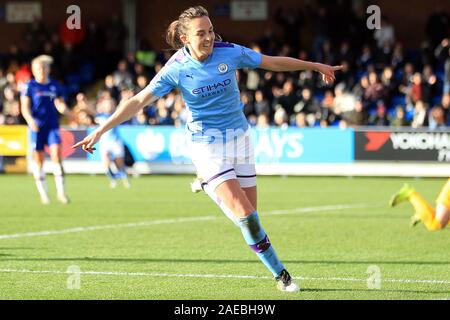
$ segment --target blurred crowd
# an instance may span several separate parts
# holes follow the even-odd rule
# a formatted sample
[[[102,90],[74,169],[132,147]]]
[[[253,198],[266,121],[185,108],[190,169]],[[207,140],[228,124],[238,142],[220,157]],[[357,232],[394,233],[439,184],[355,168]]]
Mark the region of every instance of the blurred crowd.
[[[420,48],[406,48],[396,36],[395,23],[383,16],[380,30],[369,30],[366,26],[367,15],[363,9],[351,11],[330,10],[326,5],[313,8],[308,6],[297,12],[280,8],[273,17],[281,32],[275,34],[273,29],[266,31],[263,37],[245,45],[264,54],[289,56],[334,65],[342,65],[344,69],[336,74],[336,82],[332,85],[325,85],[318,73],[307,71],[287,73],[277,73],[261,70],[239,70],[236,75],[239,83],[244,112],[250,124],[259,127],[328,127],[387,126],[438,129],[450,126],[450,65],[449,14],[436,10],[428,19],[425,30],[427,35]],[[95,116],[104,101],[117,105],[145,88],[174,52],[167,50],[156,53],[148,43],[140,41],[138,51],[123,55],[122,43],[127,33],[116,16],[107,24],[101,27],[91,23],[76,37],[66,37],[62,26],[58,31],[48,32],[41,21],[31,24],[21,45],[13,44],[8,53],[1,55],[0,76],[0,124],[19,124],[24,122],[20,114],[19,94],[21,87],[31,76],[29,62],[33,56],[42,53],[54,56],[53,76],[62,82],[67,92],[66,98],[72,110],[73,117],[64,121],[72,128],[96,126]],[[135,125],[166,125],[183,126],[187,120],[187,109],[179,93],[175,91],[142,110],[126,124]],[[312,46],[303,46],[302,31],[309,25],[314,32]],[[224,41],[234,42],[225,36]],[[341,23],[332,23],[340,18]]]

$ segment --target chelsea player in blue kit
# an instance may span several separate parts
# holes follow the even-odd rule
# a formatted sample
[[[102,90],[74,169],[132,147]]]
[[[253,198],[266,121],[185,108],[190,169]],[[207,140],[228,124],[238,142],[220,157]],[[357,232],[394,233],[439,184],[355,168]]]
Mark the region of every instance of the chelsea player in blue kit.
[[[140,109],[175,89],[180,90],[189,112],[189,118],[186,127],[191,158],[202,181],[202,187],[224,212],[240,229],[245,241],[274,276],[279,290],[287,292],[298,292],[299,288],[276,255],[275,250],[261,224],[257,211],[256,175],[254,162],[253,147],[250,139],[249,126],[243,113],[235,72],[239,68],[260,68],[277,72],[307,70],[321,72],[324,82],[331,83],[335,80],[334,72],[340,70],[340,66],[334,67],[317,63],[307,62],[292,58],[267,56],[236,44],[215,41],[216,36],[206,10],[199,5],[186,10],[168,27],[166,39],[170,46],[178,50],[152,80],[148,87],[132,98],[122,103],[111,117],[93,132],[72,147],[82,146],[83,150],[92,153],[102,134],[131,117]]]
[[[68,204],[69,200],[65,193],[64,176],[64,171],[62,166],[61,147],[61,139],[59,131],[59,123],[58,112],[65,115],[70,116],[70,113],[62,97],[62,91],[60,85],[55,81],[49,78],[50,70],[50,66],[53,60],[50,56],[45,55],[41,55],[32,60],[32,71],[34,78],[27,83],[21,93],[21,111],[31,131],[31,144],[33,148],[33,164],[32,171],[41,200],[42,204],[50,204],[50,199],[48,193],[44,170],[43,169],[45,154],[44,149],[45,145],[49,146],[56,186],[57,194],[57,198],[61,203]]]

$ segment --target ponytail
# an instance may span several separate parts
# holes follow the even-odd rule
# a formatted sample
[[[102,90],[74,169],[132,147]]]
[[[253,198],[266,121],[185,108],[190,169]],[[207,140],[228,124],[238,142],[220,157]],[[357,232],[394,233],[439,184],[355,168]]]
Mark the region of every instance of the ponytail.
[[[170,47],[177,50],[183,47],[184,46],[180,38],[180,24],[179,20],[174,20],[169,26],[166,32],[166,41]]]

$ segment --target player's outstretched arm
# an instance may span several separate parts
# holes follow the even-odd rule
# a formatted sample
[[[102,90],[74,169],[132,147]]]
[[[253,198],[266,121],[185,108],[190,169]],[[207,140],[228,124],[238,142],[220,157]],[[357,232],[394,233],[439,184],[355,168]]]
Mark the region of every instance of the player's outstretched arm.
[[[70,120],[72,119],[72,114],[70,110],[65,102],[63,98],[59,97],[54,100],[54,102],[55,106],[59,113],[65,116]]]
[[[323,64],[305,61],[289,57],[271,56],[263,55],[261,63],[260,68],[267,70],[278,72],[294,71],[298,71],[307,70],[316,71],[322,74],[323,79],[327,84],[331,84],[335,81],[335,77],[334,72],[341,70],[344,66],[331,66]]]
[[[96,149],[92,146],[99,141],[102,134],[129,119],[133,116],[142,108],[150,104],[155,98],[149,90],[145,89],[133,97],[125,101],[120,103],[115,112],[101,125],[89,135],[87,136],[81,141],[72,146],[72,148],[76,148],[81,146],[87,152],[91,153]]]

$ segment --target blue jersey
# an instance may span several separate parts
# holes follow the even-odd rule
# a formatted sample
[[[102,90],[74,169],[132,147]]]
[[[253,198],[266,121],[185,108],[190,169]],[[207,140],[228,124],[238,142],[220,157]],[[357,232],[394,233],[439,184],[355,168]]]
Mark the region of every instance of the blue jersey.
[[[242,68],[257,68],[261,63],[262,55],[250,49],[236,44],[221,42],[215,42],[212,54],[205,60],[201,62],[192,57],[186,47],[177,51],[149,84],[148,89],[154,96],[162,97],[174,89],[180,89],[189,114],[186,126],[188,131],[193,139],[198,137],[211,142],[218,136],[229,137],[228,130],[245,132],[248,128],[248,123],[244,115],[235,70]]]
[[[26,83],[21,95],[29,97],[31,101],[31,113],[39,128],[47,128],[51,129],[59,127],[59,117],[58,112],[53,101],[57,98],[62,97],[62,90],[60,85],[56,81],[49,79],[48,84],[40,84],[33,79]]]

